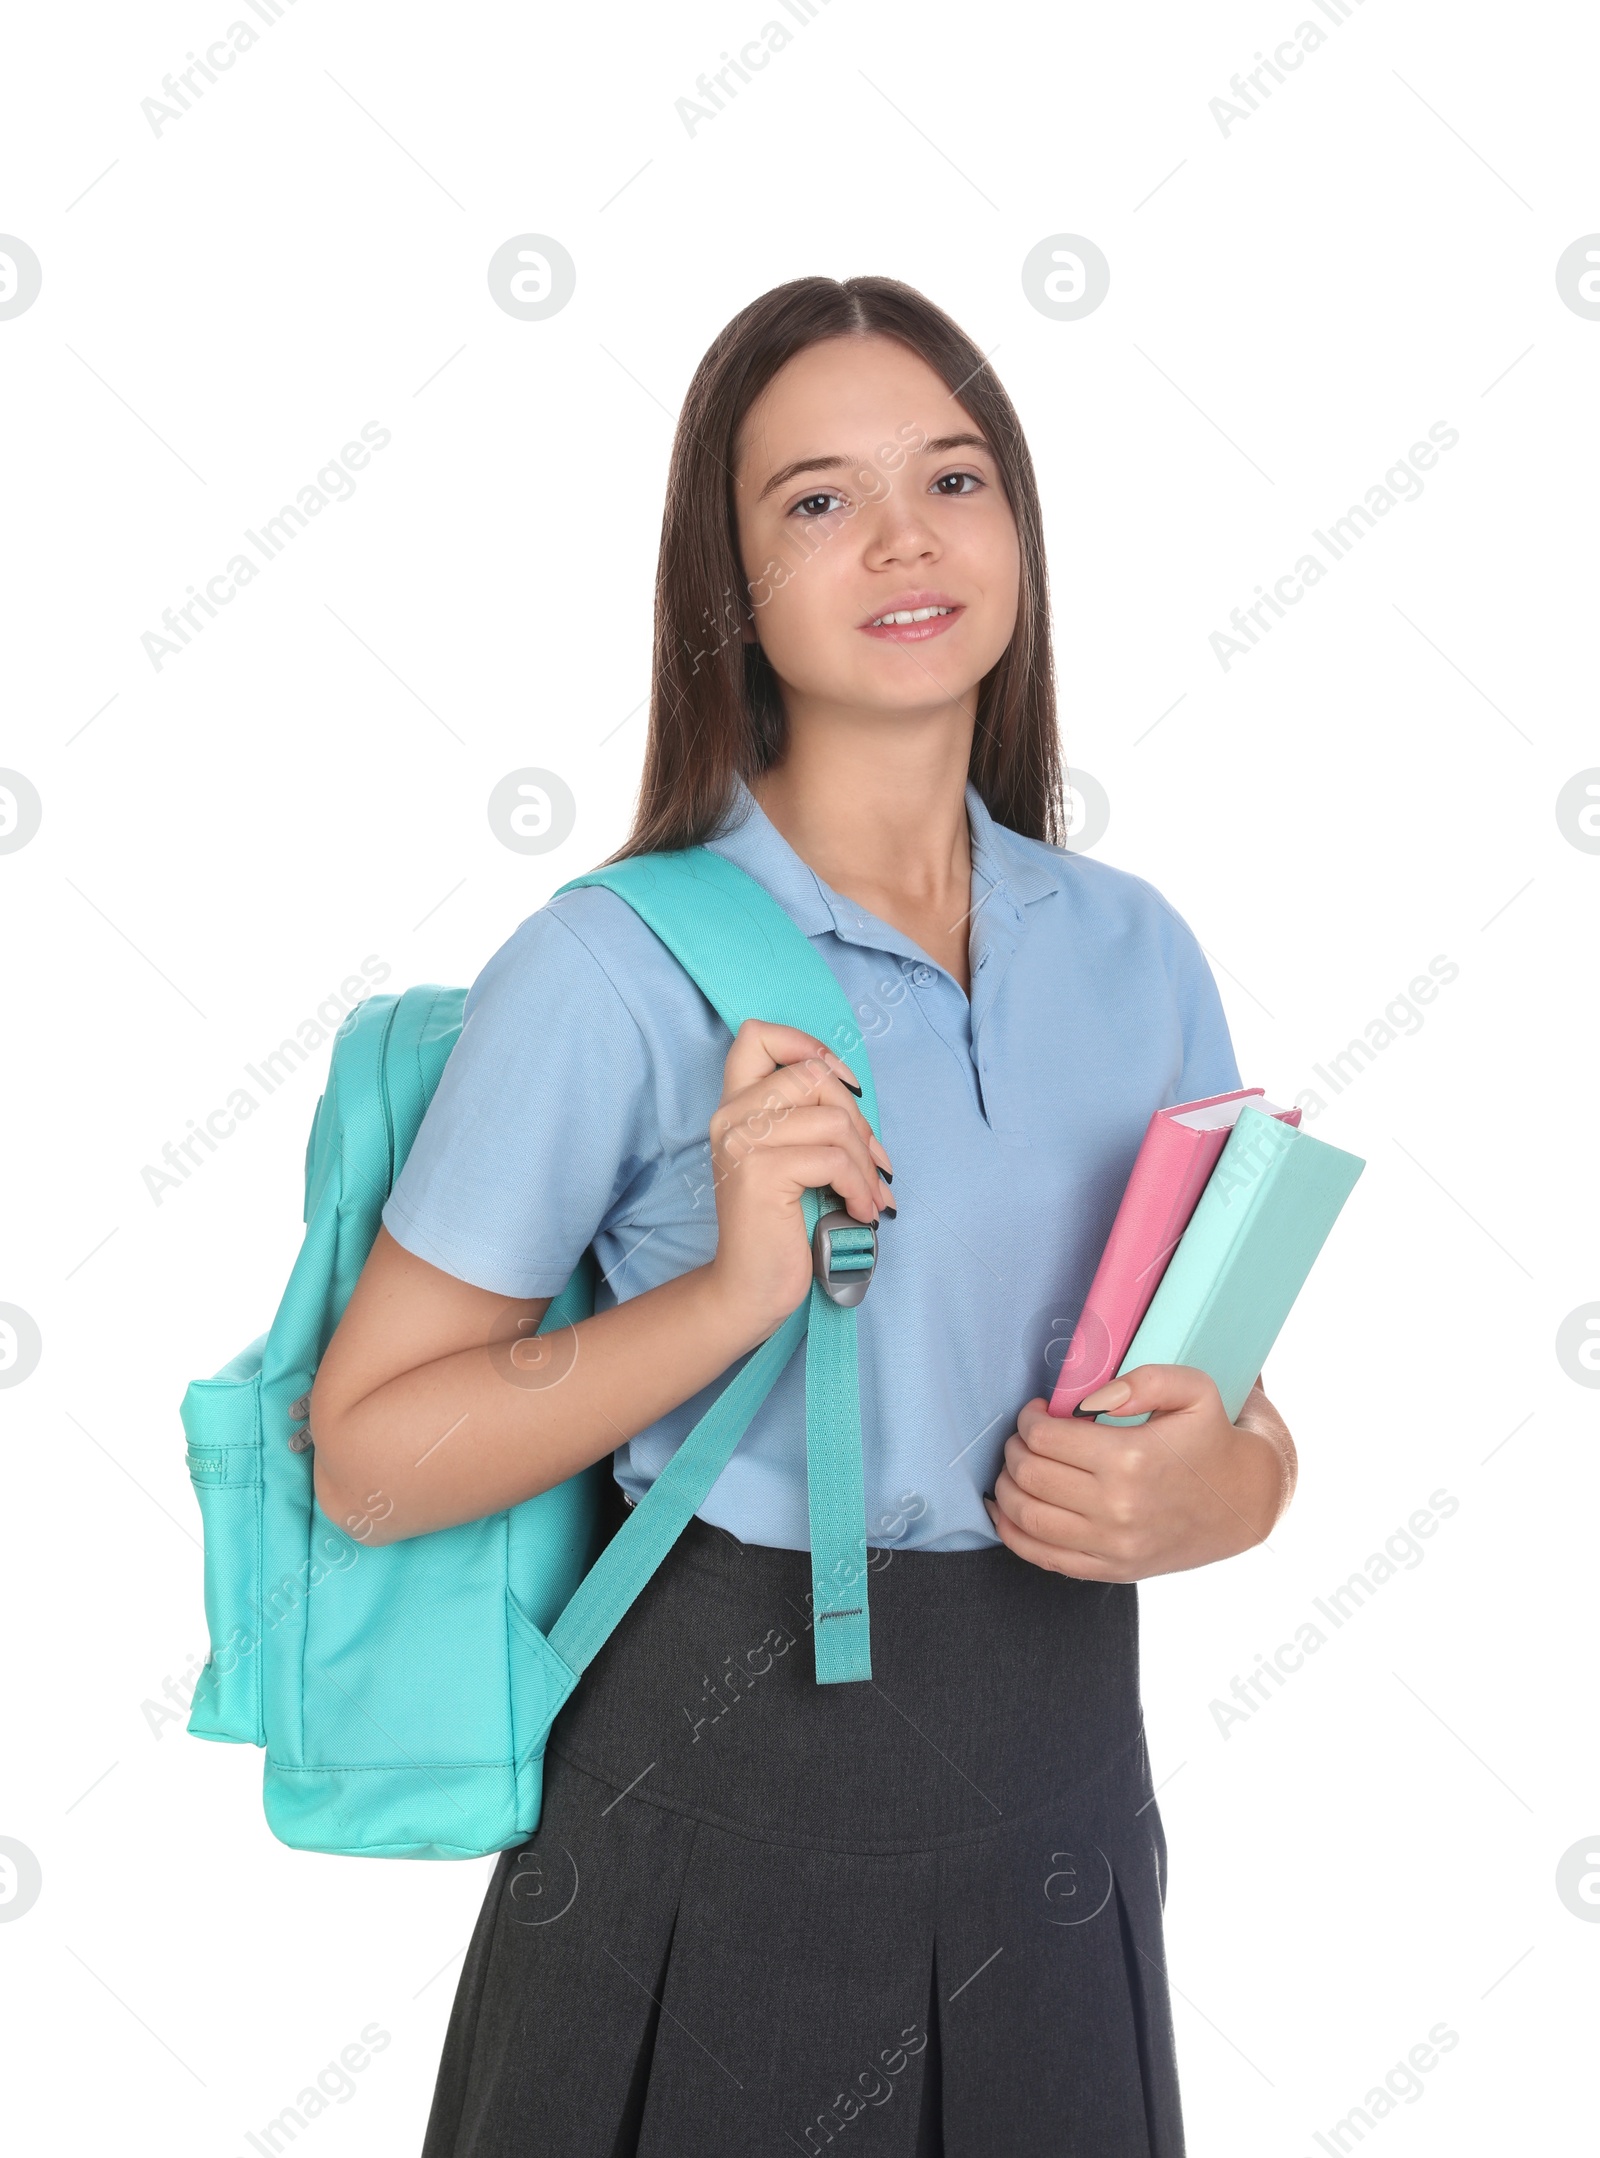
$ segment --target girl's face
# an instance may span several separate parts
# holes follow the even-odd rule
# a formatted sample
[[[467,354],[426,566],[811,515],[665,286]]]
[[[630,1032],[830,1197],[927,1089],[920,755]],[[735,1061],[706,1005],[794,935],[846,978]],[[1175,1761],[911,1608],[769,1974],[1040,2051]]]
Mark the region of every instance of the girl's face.
[[[1007,648],[1019,604],[1020,552],[1014,518],[1000,484],[997,461],[971,418],[927,363],[893,338],[870,335],[833,338],[808,347],[786,365],[748,412],[736,450],[737,531],[756,637],[783,687],[788,709],[805,702],[909,714],[958,706],[975,715],[978,685]]]

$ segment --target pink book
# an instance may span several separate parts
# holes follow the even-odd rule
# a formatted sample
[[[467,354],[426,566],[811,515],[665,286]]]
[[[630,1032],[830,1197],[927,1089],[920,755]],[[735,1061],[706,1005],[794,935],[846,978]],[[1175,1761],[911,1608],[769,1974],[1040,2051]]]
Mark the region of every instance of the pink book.
[[[1048,1404],[1051,1416],[1072,1415],[1085,1397],[1117,1373],[1244,1103],[1251,1103],[1288,1124],[1299,1126],[1300,1109],[1283,1109],[1267,1100],[1259,1086],[1162,1109],[1152,1115],[1128,1180],[1119,1208]]]

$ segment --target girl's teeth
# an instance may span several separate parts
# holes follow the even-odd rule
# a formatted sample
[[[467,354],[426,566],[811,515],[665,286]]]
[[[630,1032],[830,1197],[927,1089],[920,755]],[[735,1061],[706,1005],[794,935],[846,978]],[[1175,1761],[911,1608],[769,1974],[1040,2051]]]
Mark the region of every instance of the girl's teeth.
[[[952,609],[941,606],[933,606],[910,611],[898,611],[876,618],[872,626],[897,626],[917,623],[950,613]]]

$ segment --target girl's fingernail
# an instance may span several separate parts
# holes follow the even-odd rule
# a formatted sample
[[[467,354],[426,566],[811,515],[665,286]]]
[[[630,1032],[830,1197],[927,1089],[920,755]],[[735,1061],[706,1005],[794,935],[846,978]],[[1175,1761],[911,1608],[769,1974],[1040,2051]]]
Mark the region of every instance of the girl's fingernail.
[[[863,1098],[863,1089],[859,1084],[841,1074],[837,1075],[850,1091],[859,1098]]]
[[[1117,1408],[1129,1399],[1133,1390],[1131,1385],[1126,1379],[1117,1379],[1100,1388],[1080,1402],[1079,1407],[1086,1411],[1100,1412]]]
[[[880,1214],[892,1219],[897,1217],[897,1209],[891,1204],[880,1205]]]
[[[893,1174],[891,1170],[880,1166],[879,1170],[879,1174],[882,1180],[887,1184],[892,1184],[893,1180]]]

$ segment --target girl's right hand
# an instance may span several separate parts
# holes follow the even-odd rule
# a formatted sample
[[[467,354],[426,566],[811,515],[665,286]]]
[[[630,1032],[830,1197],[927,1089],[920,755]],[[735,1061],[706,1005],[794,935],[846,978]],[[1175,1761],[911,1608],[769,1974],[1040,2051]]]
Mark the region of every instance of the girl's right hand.
[[[742,1317],[756,1342],[768,1338],[805,1297],[813,1280],[811,1248],[800,1197],[806,1189],[831,1185],[856,1221],[875,1224],[882,1209],[894,1213],[892,1195],[878,1172],[893,1166],[844,1081],[857,1079],[847,1064],[801,1029],[749,1019],[741,1025],[726,1058],[722,1098],[709,1126],[719,1245],[708,1275],[719,1300]]]

